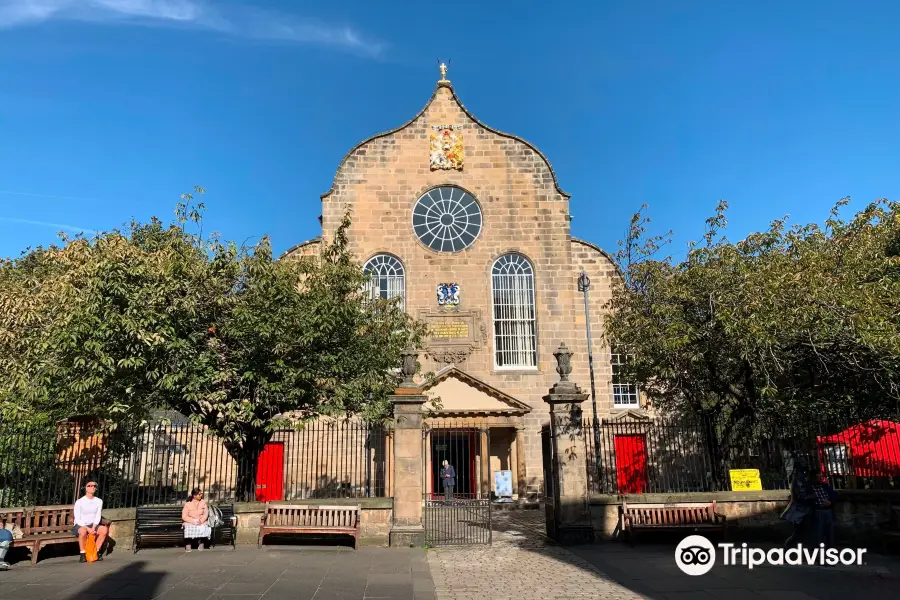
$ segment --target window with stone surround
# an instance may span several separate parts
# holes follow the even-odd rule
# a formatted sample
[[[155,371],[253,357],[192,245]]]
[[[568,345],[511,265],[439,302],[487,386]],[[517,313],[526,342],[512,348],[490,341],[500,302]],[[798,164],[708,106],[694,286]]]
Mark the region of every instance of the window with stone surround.
[[[471,246],[479,235],[482,227],[482,215],[480,206],[470,194],[460,188],[449,186],[442,186],[430,190],[417,201],[413,209],[412,222],[414,233],[423,244],[437,252],[459,252]]]
[[[639,396],[637,386],[634,384],[624,380],[621,374],[622,368],[626,363],[629,356],[613,348],[611,355],[613,398],[614,407],[619,408],[635,408],[639,407]]]
[[[518,253],[509,253],[498,258],[494,263],[492,269],[492,282],[495,367],[501,369],[537,369],[536,325],[534,285],[534,270],[528,259]]]
[[[366,291],[374,299],[378,298],[387,299],[399,297],[401,308],[405,308],[405,273],[402,263],[394,256],[387,254],[380,254],[371,258],[364,266],[364,271],[370,278],[366,285]]]

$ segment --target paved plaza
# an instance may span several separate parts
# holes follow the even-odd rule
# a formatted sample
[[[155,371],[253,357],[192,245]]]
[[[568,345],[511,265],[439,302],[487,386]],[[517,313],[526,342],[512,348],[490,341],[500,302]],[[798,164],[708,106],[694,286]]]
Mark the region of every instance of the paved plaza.
[[[900,597],[900,560],[872,554],[864,567],[773,567],[753,569],[717,566],[707,575],[692,578],[679,572],[673,560],[674,545],[606,543],[566,549],[553,544],[544,537],[540,511],[494,513],[493,545],[422,550],[365,548],[355,551],[345,547],[272,545],[259,550],[249,545],[187,554],[178,549],[143,550],[135,556],[129,551],[116,551],[101,563],[79,564],[74,556],[42,559],[36,567],[22,560],[0,576],[0,598],[83,600],[119,599],[212,600],[313,600],[387,598],[413,600],[579,600],[588,598],[610,600],[642,599],[649,600],[834,600],[861,597],[883,599]]]
[[[129,551],[114,552],[100,563],[79,564],[76,557],[44,559],[34,568],[27,561],[15,564],[7,573],[0,573],[0,597],[21,600],[57,599],[64,600],[148,599],[173,600],[355,600],[374,598],[412,600],[435,600],[434,592],[424,550],[363,548],[358,551],[343,547],[266,546],[260,551],[254,546],[238,546],[235,550],[225,548],[189,553],[176,549],[149,549],[134,555]]]
[[[638,544],[633,548],[626,544],[609,542],[590,546],[562,548],[551,543],[543,536],[543,512],[495,512],[493,546],[429,550],[428,560],[438,600],[542,600],[587,599],[619,600],[634,599],[659,600],[844,600],[857,597],[900,598],[900,559],[871,555],[864,567],[779,567],[757,568],[752,571],[736,567],[717,567],[704,576],[694,577],[683,574],[674,563],[674,545]]]

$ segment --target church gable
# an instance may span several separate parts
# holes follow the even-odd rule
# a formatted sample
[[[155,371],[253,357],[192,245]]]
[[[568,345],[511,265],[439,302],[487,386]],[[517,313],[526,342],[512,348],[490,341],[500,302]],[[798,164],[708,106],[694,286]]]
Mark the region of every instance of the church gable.
[[[431,399],[439,398],[441,407],[435,412],[440,415],[463,414],[490,414],[521,415],[531,411],[528,406],[495,388],[455,368],[451,367],[438,373],[432,382],[423,386],[423,393]],[[429,401],[428,408],[433,411],[433,406]]]
[[[467,178],[482,170],[490,170],[494,176],[498,170],[510,170],[519,175],[527,175],[535,187],[545,190],[540,200],[568,199],[569,195],[560,188],[555,173],[546,157],[533,145],[523,139],[491,128],[481,122],[465,108],[448,81],[442,79],[424,107],[408,122],[396,128],[373,136],[361,142],[348,152],[340,162],[331,188],[321,196],[324,201],[332,196],[351,204],[363,199],[357,192],[372,184],[378,184],[378,176],[390,172],[394,179],[431,179],[424,187],[438,183],[456,183],[464,186]],[[389,187],[384,187],[381,194],[374,194],[376,200],[386,200],[390,196]]]

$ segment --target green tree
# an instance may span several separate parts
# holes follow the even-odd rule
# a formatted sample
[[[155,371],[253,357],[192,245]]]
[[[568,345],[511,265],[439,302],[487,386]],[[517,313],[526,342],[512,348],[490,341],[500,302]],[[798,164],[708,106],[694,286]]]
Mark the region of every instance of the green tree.
[[[900,407],[900,203],[884,200],[874,202],[847,222],[838,216],[847,199],[837,204],[823,227],[809,225],[788,227],[785,219],[774,221],[768,230],[732,244],[724,236],[727,204],[722,201],[711,219],[703,242],[691,244],[684,260],[658,257],[671,235],[648,237],[645,210],[635,214],[616,258],[623,276],[609,301],[606,334],[609,344],[627,351],[630,357],[622,375],[638,383],[657,407],[677,414],[699,416],[716,425],[712,443],[722,450],[747,444],[748,436],[764,437],[774,426],[785,427],[833,417],[860,419]]]
[[[159,219],[91,237],[63,238],[63,245],[29,251],[19,258],[0,262],[0,416],[5,421],[51,421],[82,412],[117,421],[145,417],[151,407],[170,407],[209,427],[238,462],[239,490],[247,497],[254,491],[256,460],[274,429],[323,415],[359,415],[372,420],[387,415],[387,397],[396,385],[402,350],[419,346],[425,326],[409,317],[395,300],[373,299],[362,292],[367,277],[348,246],[349,213],[318,256],[296,260],[275,260],[267,236],[249,248],[202,235],[202,204],[194,206],[192,195],[185,195],[176,212],[178,221],[166,227]]]

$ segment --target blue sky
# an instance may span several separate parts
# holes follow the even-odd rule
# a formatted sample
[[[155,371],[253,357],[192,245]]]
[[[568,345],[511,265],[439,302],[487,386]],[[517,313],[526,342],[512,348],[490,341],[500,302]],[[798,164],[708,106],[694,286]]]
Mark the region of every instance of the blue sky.
[[[731,202],[729,238],[736,239],[789,212],[797,222],[821,221],[835,201],[850,194],[857,209],[876,197],[898,198],[900,40],[896,37],[900,8],[895,2],[755,2],[736,8],[729,2],[413,2],[319,3],[180,0],[0,0],[0,256],[17,255],[25,246],[51,243],[61,225],[102,230],[134,218],[170,217],[180,194],[196,184],[207,188],[207,227],[239,242],[270,233],[276,253],[318,234],[319,195],[328,189],[340,158],[361,139],[404,123],[426,103],[437,79],[436,58],[452,59],[448,76],[467,107],[486,124],[531,140],[549,157],[565,190],[572,194],[573,234],[614,250],[631,214],[646,202],[655,227],[677,233],[675,251],[702,235],[703,223],[721,197]]]

